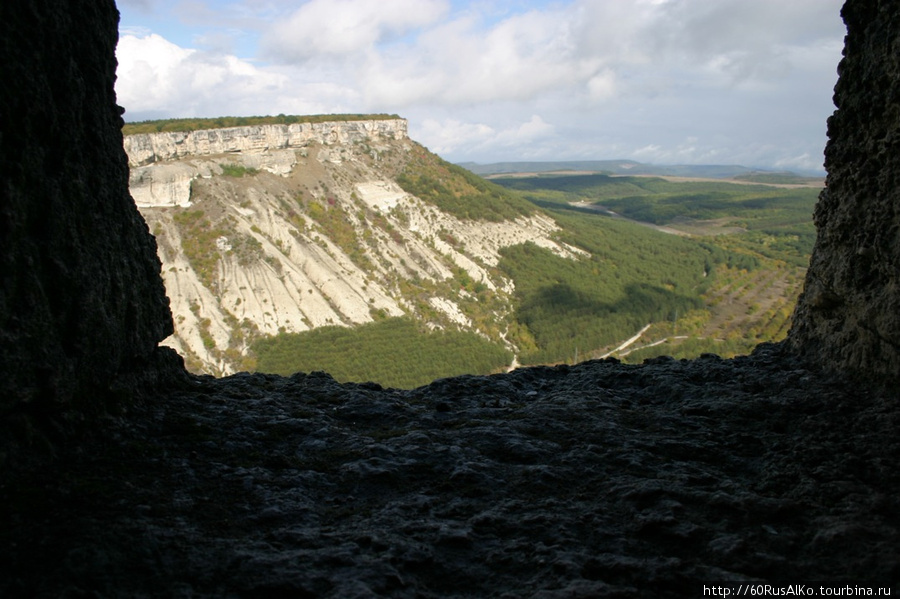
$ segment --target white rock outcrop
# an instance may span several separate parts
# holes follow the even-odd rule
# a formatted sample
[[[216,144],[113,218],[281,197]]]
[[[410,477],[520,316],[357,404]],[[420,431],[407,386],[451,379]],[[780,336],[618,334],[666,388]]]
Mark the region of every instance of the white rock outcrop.
[[[174,206],[186,207],[190,206],[191,183],[199,174],[197,168],[189,164],[183,163],[167,163],[152,166],[134,167],[130,170],[129,186],[131,194],[138,207],[151,207]]]
[[[379,120],[343,121],[281,125],[259,125],[187,132],[165,132],[125,136],[124,145],[131,167],[163,162],[191,156],[202,156],[232,153],[254,153],[271,152],[275,150],[303,148],[313,143],[324,145],[349,144],[373,140],[395,140],[408,139],[406,119],[387,119]]]

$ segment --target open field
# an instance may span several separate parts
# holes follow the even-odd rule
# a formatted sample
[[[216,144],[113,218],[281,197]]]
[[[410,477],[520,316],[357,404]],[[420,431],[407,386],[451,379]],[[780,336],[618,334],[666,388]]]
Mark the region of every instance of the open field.
[[[735,177],[723,178],[699,177],[664,175],[638,174],[634,175],[609,174],[610,177],[659,179],[676,183],[700,182],[715,183],[724,183],[740,185],[758,185],[763,184],[771,187],[788,189],[795,188],[808,188],[821,189],[825,183],[824,178],[804,177],[798,177],[792,182],[767,182],[758,178],[739,178]],[[602,174],[597,172],[570,170],[560,170],[558,171],[507,173],[485,175],[484,178],[489,180],[504,179],[528,179],[538,177],[587,176]],[[791,179],[786,178],[782,181],[790,181]]]
[[[692,177],[661,175],[612,175],[615,176],[628,176],[650,178],[657,178],[676,183],[705,182],[721,182],[738,185],[758,185],[763,184],[771,187],[788,189],[799,188],[808,188],[821,189],[824,185],[824,178],[821,179],[809,177],[797,178],[795,182],[791,183],[781,182],[766,182],[762,180],[754,178],[722,178]]]

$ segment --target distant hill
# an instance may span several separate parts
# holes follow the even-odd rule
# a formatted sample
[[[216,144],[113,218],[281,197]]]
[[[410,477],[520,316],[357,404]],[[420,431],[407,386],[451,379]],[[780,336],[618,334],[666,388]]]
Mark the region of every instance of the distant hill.
[[[505,162],[480,164],[472,162],[458,164],[476,174],[484,176],[503,174],[565,172],[570,171],[600,173],[618,175],[647,175],[744,180],[769,183],[800,183],[807,182],[812,178],[785,171],[769,171],[736,165],[655,165],[642,163],[631,160],[601,160],[597,161]]]
[[[742,175],[734,177],[735,180],[740,181],[756,183],[781,185],[785,184],[798,185],[804,185],[812,183],[820,183],[824,182],[824,176],[806,176],[787,171],[774,172],[756,171],[747,175]]]

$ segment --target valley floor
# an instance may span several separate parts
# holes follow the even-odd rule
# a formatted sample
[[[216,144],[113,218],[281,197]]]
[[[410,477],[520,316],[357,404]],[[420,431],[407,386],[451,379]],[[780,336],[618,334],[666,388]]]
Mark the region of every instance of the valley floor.
[[[411,391],[338,383],[324,373],[191,378],[187,385],[136,407],[88,446],[59,457],[53,467],[15,474],[0,491],[0,597],[700,597],[706,581],[782,582],[835,581],[896,587],[900,574],[900,414],[895,399],[804,367],[779,346],[763,345],[750,356],[724,360],[711,356],[687,362],[658,358],[638,367],[604,359],[571,366],[523,368],[501,376],[448,378]]]

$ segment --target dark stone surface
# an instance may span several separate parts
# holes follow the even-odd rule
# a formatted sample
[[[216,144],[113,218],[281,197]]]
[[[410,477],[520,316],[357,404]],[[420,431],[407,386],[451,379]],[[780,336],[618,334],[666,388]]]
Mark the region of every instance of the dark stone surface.
[[[816,362],[837,370],[855,372],[862,378],[900,384],[900,14],[897,3],[891,0],[848,0],[842,12],[848,31],[834,97],[837,110],[827,123],[829,140],[826,148],[827,188],[822,194],[814,213],[818,234],[805,287],[794,316],[795,324],[790,334],[791,345]]]
[[[1,3],[0,14],[0,119],[0,330],[0,457],[15,446],[35,445],[36,438],[52,436],[103,410],[113,377],[155,359],[156,345],[173,330],[154,242],[127,191],[128,169],[120,129],[122,121],[114,93],[118,13],[112,0],[32,0]]]
[[[900,581],[900,436],[900,417],[893,399],[810,369],[775,346],[762,346],[753,356],[728,360],[662,361],[637,367],[602,361],[570,366],[520,369],[505,375],[445,379],[413,391],[384,390],[375,385],[339,384],[323,372],[285,377],[259,374],[197,379],[194,386],[150,402],[52,470],[12,480],[16,492],[0,488],[0,512],[10,518],[0,532],[0,596],[84,597],[702,597],[703,581],[868,583],[888,588]]]

